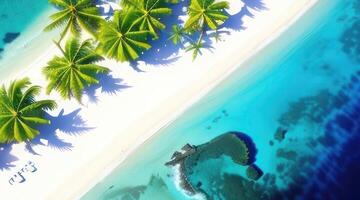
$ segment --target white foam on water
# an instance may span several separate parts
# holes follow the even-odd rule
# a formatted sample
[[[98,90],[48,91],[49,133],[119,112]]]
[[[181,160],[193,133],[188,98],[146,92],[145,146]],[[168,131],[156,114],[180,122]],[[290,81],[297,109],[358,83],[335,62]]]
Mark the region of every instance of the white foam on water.
[[[180,184],[181,184],[181,177],[180,164],[178,164],[173,167],[172,167],[174,174],[174,182],[176,189],[187,197],[187,198],[197,200],[207,200],[205,195],[201,193],[196,193],[195,195],[191,195],[189,192],[182,188]]]

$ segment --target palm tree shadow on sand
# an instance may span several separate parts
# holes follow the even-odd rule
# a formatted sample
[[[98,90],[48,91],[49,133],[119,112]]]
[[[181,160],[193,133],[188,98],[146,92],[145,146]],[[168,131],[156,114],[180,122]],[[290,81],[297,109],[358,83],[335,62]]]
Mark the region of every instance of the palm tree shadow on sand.
[[[242,1],[244,5],[243,6],[239,12],[233,15],[230,15],[229,19],[220,27],[223,28],[223,27],[237,31],[245,30],[246,28],[243,24],[244,17],[249,17],[254,18],[255,16],[249,9],[255,10],[256,11],[260,11],[267,10],[267,8],[264,3],[263,0],[240,0]]]
[[[138,67],[139,61],[150,65],[157,66],[167,66],[179,59],[179,51],[185,48],[183,44],[174,45],[168,38],[169,38],[172,31],[172,26],[185,23],[177,17],[186,15],[186,11],[185,9],[188,5],[188,1],[180,1],[179,3],[171,6],[173,13],[171,16],[164,17],[163,21],[167,28],[159,33],[159,40],[150,41],[152,48],[140,55],[139,59],[130,63],[131,67],[135,70],[139,72],[145,72]],[[217,33],[220,37],[225,34],[229,36],[230,32],[222,29],[228,29],[238,31],[244,30],[247,28],[243,26],[243,18],[247,16],[253,18],[255,17],[253,13],[248,9],[250,8],[257,11],[268,10],[262,0],[241,0],[244,4],[240,11],[234,15],[230,15],[228,20],[224,24],[219,27],[219,31]],[[209,33],[204,38],[204,49],[210,51],[213,49],[212,44],[213,40],[210,39],[216,35],[213,33]],[[198,37],[198,34],[194,34],[189,38],[195,41]]]
[[[10,153],[12,149],[12,143],[8,143],[10,144],[1,144],[0,147],[0,169],[1,171],[5,170],[9,170],[11,168],[16,166],[13,164],[12,163],[18,160],[18,158]]]
[[[110,74],[99,74],[97,77],[99,81],[99,84],[96,84],[89,87],[85,89],[84,93],[88,96],[90,102],[93,103],[97,103],[99,100],[98,96],[96,96],[96,91],[101,88],[101,93],[103,93],[111,95],[115,95],[119,92],[130,87],[132,87],[123,83],[122,84],[123,80],[119,78],[115,78]]]
[[[112,17],[114,13],[114,8],[108,3],[112,1],[106,0],[93,0],[94,2],[97,6],[101,15],[105,17],[105,19],[108,19]]]
[[[64,110],[63,108],[57,116],[52,116],[47,114],[46,118],[51,121],[51,125],[43,125],[38,127],[40,134],[35,139],[30,142],[32,143],[27,143],[26,146],[27,151],[35,155],[40,155],[34,151],[32,147],[38,145],[46,146],[56,150],[65,151],[70,151],[73,147],[72,143],[65,141],[58,136],[57,131],[60,131],[65,134],[73,136],[78,136],[85,133],[94,128],[87,126],[85,121],[80,117],[79,113],[82,109],[77,109],[67,114],[64,114]]]

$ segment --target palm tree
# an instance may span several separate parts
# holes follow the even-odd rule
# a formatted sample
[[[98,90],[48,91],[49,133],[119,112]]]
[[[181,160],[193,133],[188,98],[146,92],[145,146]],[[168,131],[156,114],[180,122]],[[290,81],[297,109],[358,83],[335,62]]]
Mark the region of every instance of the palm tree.
[[[37,124],[50,124],[50,121],[44,118],[45,111],[52,110],[56,107],[56,103],[51,100],[44,100],[36,101],[35,97],[40,93],[40,86],[32,86],[28,78],[23,79],[13,81],[8,88],[7,90],[4,85],[0,89],[0,143],[7,143],[15,141],[20,142],[32,140],[34,138],[39,134],[39,131],[35,129]]]
[[[162,30],[166,27],[163,23],[158,20],[160,20],[160,16],[166,15],[170,15],[172,11],[170,8],[165,7],[166,3],[166,0],[121,0],[122,4],[125,8],[129,9],[133,9],[136,13],[137,15],[137,19],[132,23],[131,27],[139,26],[139,30],[148,31],[153,36],[153,40],[158,38],[158,34],[156,33],[156,29]]]
[[[56,43],[61,51],[63,56],[55,56],[52,60],[48,62],[47,66],[43,68],[43,73],[46,77],[49,82],[47,89],[48,94],[53,90],[57,90],[64,99],[70,99],[73,97],[80,102],[83,92],[84,88],[90,86],[90,85],[100,83],[95,76],[100,73],[105,73],[109,72],[109,69],[95,64],[93,64],[104,59],[94,51],[94,47],[89,39],[82,42],[81,43],[77,37],[73,37],[67,41],[65,46],[65,50],[62,49],[60,45]]]
[[[224,10],[229,8],[229,3],[225,1],[215,2],[215,0],[191,0],[188,12],[189,18],[185,23],[184,27],[187,32],[192,32],[199,31],[201,32],[197,42],[192,42],[190,46],[188,47],[186,51],[193,51],[193,61],[200,52],[201,55],[201,50],[204,46],[202,41],[207,27],[213,30],[217,30],[218,26],[225,22],[228,18]]]
[[[191,43],[189,47],[186,48],[186,52],[191,51],[193,51],[193,55],[192,58],[194,61],[197,57],[199,53],[200,55],[202,54],[201,49],[205,48],[204,45],[201,41],[199,41],[195,43]]]
[[[185,25],[185,29],[201,30],[205,28],[205,25],[211,29],[216,30],[224,21],[228,19],[228,17],[225,12],[226,11],[224,10],[229,8],[229,3],[225,1],[217,2],[214,1],[216,0],[191,0],[191,1],[188,12],[189,18],[186,22]]]
[[[173,44],[177,45],[177,44],[182,42],[185,35],[185,31],[184,30],[181,26],[177,25],[173,25],[172,28],[172,32],[169,38],[173,43]]]
[[[49,17],[53,20],[45,29],[45,31],[49,31],[59,27],[65,26],[64,30],[61,33],[60,42],[69,31],[73,34],[77,36],[81,32],[81,28],[85,30],[94,36],[95,36],[100,23],[101,23],[102,19],[99,15],[98,8],[94,6],[93,0],[49,0],[49,2],[56,6],[60,11],[53,14]]]
[[[137,17],[135,12],[128,10],[126,11],[122,10],[114,12],[114,17],[112,21],[105,23],[101,26],[99,38],[100,43],[99,48],[103,54],[110,58],[113,58],[121,62],[125,61],[134,60],[138,58],[140,53],[144,50],[148,50],[151,46],[146,42],[149,31],[139,30],[135,30],[131,29],[132,24]]]

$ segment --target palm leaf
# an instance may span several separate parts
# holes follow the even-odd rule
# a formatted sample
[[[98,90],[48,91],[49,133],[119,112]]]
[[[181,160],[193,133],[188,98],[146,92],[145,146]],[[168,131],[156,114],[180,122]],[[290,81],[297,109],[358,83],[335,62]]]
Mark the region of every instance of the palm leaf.
[[[6,92],[5,85],[0,90],[0,143],[17,141],[18,142],[27,141],[32,139],[39,134],[39,131],[35,129],[35,125],[41,124],[48,123],[48,120],[44,119],[44,115],[46,110],[55,108],[56,105],[54,101],[48,100],[36,101],[35,97],[40,93],[40,86],[32,86],[28,78],[22,79],[11,82]]]
[[[91,40],[80,41],[79,38],[70,38],[66,43],[64,51],[64,55],[62,57],[56,56],[48,62],[47,66],[43,68],[43,73],[49,82],[47,88],[47,94],[54,90],[58,91],[61,96],[66,99],[73,97],[80,102],[84,88],[86,87],[99,82],[96,78],[96,74],[101,73],[105,73],[109,72],[109,69],[95,64],[93,63],[103,60],[103,57],[96,53],[93,45],[92,44]]]

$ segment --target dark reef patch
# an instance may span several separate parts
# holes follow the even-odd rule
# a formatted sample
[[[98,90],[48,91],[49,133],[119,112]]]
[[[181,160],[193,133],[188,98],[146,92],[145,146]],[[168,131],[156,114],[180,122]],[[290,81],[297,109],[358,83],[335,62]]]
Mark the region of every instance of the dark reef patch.
[[[16,39],[20,34],[19,32],[9,32],[7,33],[6,33],[3,39],[3,42],[6,43],[10,43]]]
[[[229,116],[229,112],[228,114],[227,109],[226,111],[225,109],[221,111],[221,113],[212,119],[210,124],[206,126],[206,127],[207,130],[211,130],[212,128],[212,126],[214,126],[219,122],[223,120],[225,118]]]
[[[257,152],[255,146],[250,137],[242,133],[238,132],[229,132],[213,139],[211,141],[196,147],[196,152],[194,153],[185,160],[186,162],[194,164],[194,163],[199,162],[210,159],[215,159],[220,157],[224,155],[228,156],[236,163],[242,165],[247,165],[253,163],[255,160],[255,156]]]
[[[297,101],[289,104],[289,108],[288,111],[281,115],[278,120],[280,124],[284,127],[292,127],[298,124],[301,120],[305,119],[308,121],[315,123],[322,123],[324,119],[333,108],[337,104],[341,105],[344,101],[338,101],[340,100],[328,90],[322,90],[313,96],[310,96],[301,98]]]
[[[223,196],[224,198],[222,199],[231,200],[258,200],[273,199],[263,186],[253,181],[250,181],[243,177],[238,175],[225,173],[223,176],[223,183],[222,188],[224,188],[220,191],[219,196]]]
[[[285,138],[287,131],[286,129],[279,127],[276,131],[274,135],[274,139],[280,141],[278,142],[282,142]]]
[[[246,169],[246,173],[247,177],[248,178],[252,180],[258,180],[263,174],[262,170],[257,166],[254,164],[251,165],[247,167],[249,168]]]
[[[271,139],[269,142],[270,147],[271,146],[275,145],[274,144],[274,143]]]
[[[357,20],[352,23],[352,24],[343,34],[340,39],[340,41],[343,45],[342,49],[343,49],[344,52],[350,56],[355,58],[356,60],[360,62],[360,20]]]
[[[175,152],[172,157],[172,160],[166,163],[166,165],[180,165],[180,186],[191,195],[198,193],[202,193],[211,199],[215,196],[218,196],[220,192],[222,196],[231,195],[221,189],[227,189],[220,185],[225,184],[222,180],[221,166],[214,166],[210,172],[203,177],[198,177],[198,170],[204,172],[203,166],[205,165],[209,167],[208,164],[203,164],[210,161],[217,160],[221,160],[228,156],[233,163],[242,166],[246,166],[250,165],[247,170],[248,179],[244,178],[244,180],[250,181],[251,180],[258,180],[263,174],[262,170],[254,164],[257,151],[256,147],[251,138],[242,132],[228,132],[213,139],[206,143],[196,146],[188,144],[183,147],[181,152]],[[209,185],[219,185],[215,188],[209,188]],[[225,199],[231,199],[230,197]]]
[[[276,152],[276,156],[280,158],[285,158],[283,159],[295,161],[297,157],[297,152],[292,150],[288,150],[281,148],[279,148]]]
[[[163,197],[168,199],[171,200],[171,196],[170,192],[169,192],[166,184],[162,178],[158,176],[152,175],[148,184],[146,185],[140,185],[132,187],[117,188],[113,185],[109,187],[107,191],[104,192],[102,196],[103,198],[101,199],[109,199],[130,200],[138,200],[143,199],[143,196],[147,193],[151,193],[151,191],[161,191]]]

